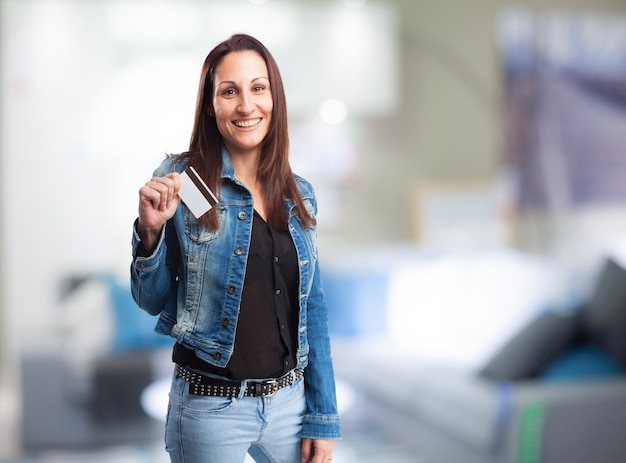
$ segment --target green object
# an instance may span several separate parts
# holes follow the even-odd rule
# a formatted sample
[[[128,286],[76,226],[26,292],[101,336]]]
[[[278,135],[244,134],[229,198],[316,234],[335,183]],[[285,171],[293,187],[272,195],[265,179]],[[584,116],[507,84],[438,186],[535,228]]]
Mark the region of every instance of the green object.
[[[546,414],[546,409],[545,404],[538,402],[533,402],[523,407],[520,420],[519,448],[518,463],[541,463],[542,459],[541,450],[542,437]]]

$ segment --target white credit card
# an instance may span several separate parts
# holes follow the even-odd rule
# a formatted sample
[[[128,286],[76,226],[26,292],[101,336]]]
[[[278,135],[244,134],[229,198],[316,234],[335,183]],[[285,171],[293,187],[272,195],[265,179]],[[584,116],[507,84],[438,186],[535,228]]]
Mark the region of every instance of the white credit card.
[[[188,166],[181,174],[181,186],[179,194],[182,200],[196,218],[199,218],[207,212],[218,203],[217,198],[205,183],[192,166]]]

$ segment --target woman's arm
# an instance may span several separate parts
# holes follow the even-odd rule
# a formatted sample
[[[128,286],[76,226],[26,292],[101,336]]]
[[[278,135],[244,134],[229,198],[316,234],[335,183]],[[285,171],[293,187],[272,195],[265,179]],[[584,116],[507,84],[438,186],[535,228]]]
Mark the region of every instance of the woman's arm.
[[[176,291],[179,262],[179,250],[175,231],[170,219],[174,216],[179,204],[180,177],[178,173],[172,172],[162,176],[156,175],[139,189],[138,217],[134,226],[132,243],[133,257],[131,268],[131,291],[135,301],[141,308],[153,315],[160,313]]]
[[[309,362],[305,371],[305,389],[308,411],[304,418],[302,437],[316,439],[336,439],[341,437],[340,430],[340,420],[338,416],[334,372],[332,362],[330,339],[328,328],[328,316],[326,300],[322,290],[319,264],[316,259],[312,288],[307,301],[307,332],[309,347]]]

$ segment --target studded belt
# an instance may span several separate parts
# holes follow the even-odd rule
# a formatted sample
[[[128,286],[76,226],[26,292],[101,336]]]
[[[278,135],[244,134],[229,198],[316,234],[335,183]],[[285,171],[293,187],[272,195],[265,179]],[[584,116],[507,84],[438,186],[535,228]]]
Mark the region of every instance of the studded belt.
[[[176,364],[177,372],[181,378],[189,383],[189,393],[195,395],[218,397],[239,397],[241,390],[241,382],[235,381],[222,380],[209,377],[193,371],[182,365]],[[244,392],[244,396],[257,397],[267,397],[272,396],[281,389],[292,384],[304,375],[304,369],[297,368],[281,378],[256,382],[248,382]]]

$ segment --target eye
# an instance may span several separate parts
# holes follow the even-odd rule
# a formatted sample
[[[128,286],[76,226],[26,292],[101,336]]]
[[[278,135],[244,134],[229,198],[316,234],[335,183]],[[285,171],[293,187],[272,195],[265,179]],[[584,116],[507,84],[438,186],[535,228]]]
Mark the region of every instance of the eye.
[[[231,96],[235,95],[236,92],[235,89],[231,88],[228,88],[222,91],[222,93],[223,96]]]
[[[261,85],[257,85],[253,87],[253,90],[256,92],[261,92],[265,90],[266,88],[265,86]]]

